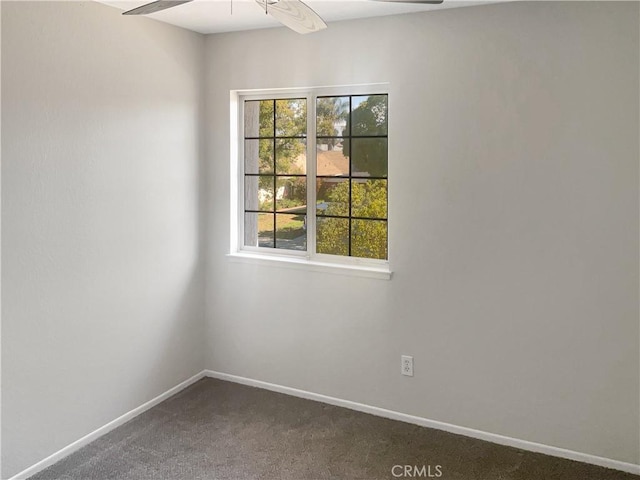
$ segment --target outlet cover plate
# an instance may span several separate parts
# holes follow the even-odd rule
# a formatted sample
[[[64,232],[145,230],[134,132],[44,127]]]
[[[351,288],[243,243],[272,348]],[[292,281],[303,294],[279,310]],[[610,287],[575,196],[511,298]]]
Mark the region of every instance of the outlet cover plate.
[[[413,358],[412,356],[402,355],[401,358],[401,371],[402,375],[409,376],[413,377]]]

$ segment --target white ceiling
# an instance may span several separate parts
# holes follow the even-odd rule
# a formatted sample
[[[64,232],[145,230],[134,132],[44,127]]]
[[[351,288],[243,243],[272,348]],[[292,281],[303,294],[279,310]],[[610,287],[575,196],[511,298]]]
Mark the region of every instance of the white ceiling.
[[[154,19],[204,34],[277,27],[282,25],[265,12],[254,0],[233,0],[233,13],[231,13],[231,0],[194,0],[194,1],[158,12],[147,16]],[[398,3],[364,0],[305,0],[305,3],[318,13],[327,23],[340,20],[372,17],[451,8],[490,3],[497,3],[496,0],[488,1],[469,1],[445,0],[442,4],[432,5],[405,3]],[[101,3],[124,10],[128,10],[150,2],[152,0],[97,0]],[[122,21],[127,21],[130,17],[124,17]]]

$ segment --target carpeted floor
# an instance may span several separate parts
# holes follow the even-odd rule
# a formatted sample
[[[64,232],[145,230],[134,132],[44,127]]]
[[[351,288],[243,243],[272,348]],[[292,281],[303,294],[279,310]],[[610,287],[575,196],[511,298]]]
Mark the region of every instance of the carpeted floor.
[[[67,480],[140,479],[171,480],[238,479],[291,480],[350,479],[439,478],[446,480],[639,480],[638,476],[519,450],[465,437],[394,421],[294,397],[212,379],[203,379],[178,394],[31,478],[35,480]],[[404,465],[418,467],[410,472],[413,476],[404,475]]]

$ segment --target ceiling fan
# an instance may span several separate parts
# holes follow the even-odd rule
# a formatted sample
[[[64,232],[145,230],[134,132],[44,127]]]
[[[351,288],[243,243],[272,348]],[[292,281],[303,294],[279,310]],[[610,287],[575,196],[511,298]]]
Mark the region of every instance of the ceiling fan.
[[[326,28],[327,26],[323,19],[310,7],[300,0],[256,0],[257,3],[268,13],[285,26],[301,34],[311,33]],[[152,2],[122,13],[124,15],[146,15],[193,1],[194,0],[157,0]],[[380,1],[402,3],[439,4],[444,0],[377,0]]]

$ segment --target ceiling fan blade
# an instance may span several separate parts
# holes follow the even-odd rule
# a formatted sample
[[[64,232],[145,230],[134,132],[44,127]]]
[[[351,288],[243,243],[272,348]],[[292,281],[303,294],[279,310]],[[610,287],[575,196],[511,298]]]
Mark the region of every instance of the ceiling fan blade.
[[[180,5],[191,1],[193,0],[158,0],[122,13],[125,15],[144,15],[154,13],[162,10]]]
[[[393,3],[404,3],[425,4],[439,4],[443,3],[443,0],[373,0],[375,1]]]
[[[306,4],[299,0],[282,0],[272,3],[268,0],[265,6],[265,0],[256,0],[259,5],[285,26],[301,34],[305,34],[315,32],[327,28],[326,24],[322,18]]]

